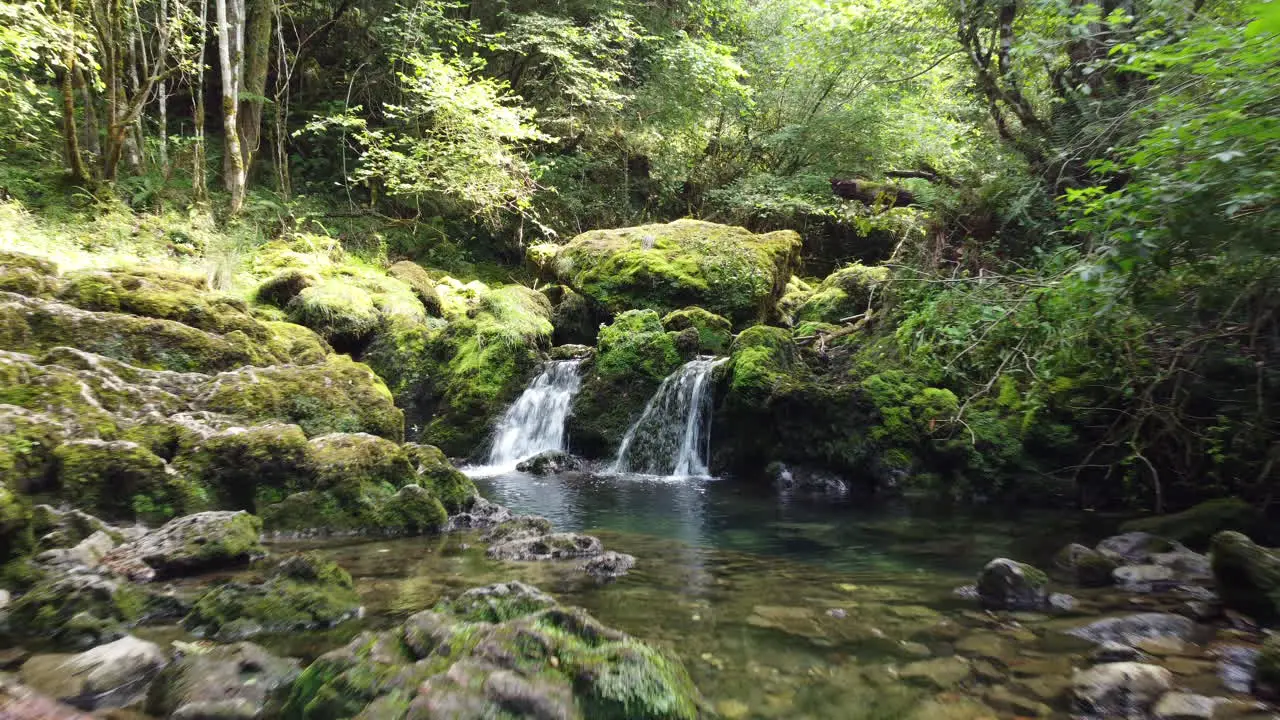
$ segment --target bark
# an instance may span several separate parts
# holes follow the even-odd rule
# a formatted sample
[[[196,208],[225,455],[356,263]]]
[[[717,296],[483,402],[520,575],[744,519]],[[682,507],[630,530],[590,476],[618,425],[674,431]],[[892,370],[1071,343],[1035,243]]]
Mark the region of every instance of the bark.
[[[206,182],[207,168],[205,148],[205,112],[204,93],[205,45],[207,24],[208,6],[207,0],[201,0],[199,17],[200,25],[200,35],[198,41],[200,49],[195,87],[193,91],[193,115],[195,139],[193,150],[193,165],[192,169],[193,195],[197,201],[207,200],[207,187]]]
[[[74,42],[75,32],[75,0],[69,0],[68,14],[71,27],[64,53],[64,69],[62,75],[63,117],[63,131],[66,144],[67,159],[72,180],[79,183],[87,182],[88,176],[80,150],[75,117],[75,104],[73,78],[76,72],[76,50]]]
[[[249,0],[245,29],[243,83],[238,111],[238,123],[242,156],[246,174],[251,171],[261,140],[263,111],[272,39],[271,32],[276,10],[275,0]]]
[[[242,0],[216,0],[215,7],[219,38],[219,60],[222,79],[222,100],[225,144],[224,155],[227,159],[227,166],[224,170],[224,183],[231,196],[230,212],[237,215],[243,208],[246,186],[244,162],[238,131],[238,120],[239,92],[242,73],[243,11]]]

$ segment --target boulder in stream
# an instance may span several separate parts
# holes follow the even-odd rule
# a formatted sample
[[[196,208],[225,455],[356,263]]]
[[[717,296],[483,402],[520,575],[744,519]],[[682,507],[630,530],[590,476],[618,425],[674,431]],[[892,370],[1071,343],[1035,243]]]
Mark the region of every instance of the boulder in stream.
[[[581,463],[577,458],[564,452],[556,450],[549,450],[540,453],[521,462],[515,467],[518,471],[540,476],[545,475],[552,475],[580,469]]]
[[[210,511],[174,519],[138,540],[114,550],[104,558],[104,563],[127,569],[127,574],[136,580],[143,581],[195,573],[241,563],[267,554],[260,542],[262,523],[258,518],[244,511]]]
[[[1193,621],[1183,616],[1169,613],[1139,613],[1129,615],[1102,619],[1084,626],[1070,630],[1067,634],[1101,644],[1114,642],[1132,646],[1143,640],[1169,638],[1184,641],[1191,639],[1196,626]]]
[[[147,711],[154,715],[182,720],[253,720],[264,717],[265,706],[276,695],[288,689],[300,672],[299,661],[277,657],[249,641],[209,648],[192,645],[162,672],[153,684],[147,700]]]
[[[1080,712],[1102,716],[1131,717],[1143,717],[1151,707],[1161,696],[1172,688],[1173,680],[1172,674],[1167,669],[1154,665],[1132,662],[1117,662],[1099,665],[1074,673],[1072,680],[1072,696],[1075,707]]]
[[[1061,549],[1054,557],[1054,566],[1078,585],[1084,587],[1104,587],[1112,583],[1112,573],[1117,567],[1116,561],[1100,552],[1077,543],[1072,543]]]
[[[1280,620],[1280,555],[1258,545],[1240,533],[1228,531],[1214,536],[1212,544],[1212,569],[1222,601],[1226,607],[1251,615],[1260,622],[1268,623]]]
[[[23,682],[40,691],[84,710],[123,707],[134,704],[145,695],[149,683],[168,661],[160,646],[128,636],[75,655],[37,655],[26,661],[20,673]]]
[[[984,608],[996,610],[1041,610],[1047,606],[1049,597],[1047,576],[1041,571],[1030,565],[1005,558],[998,558],[989,562],[979,575],[977,586],[978,597]]]

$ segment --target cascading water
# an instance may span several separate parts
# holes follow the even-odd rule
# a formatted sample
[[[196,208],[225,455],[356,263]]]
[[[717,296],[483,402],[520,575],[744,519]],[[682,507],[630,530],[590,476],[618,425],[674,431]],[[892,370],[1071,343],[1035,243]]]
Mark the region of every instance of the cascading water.
[[[684,477],[706,475],[710,447],[711,375],[715,368],[725,362],[725,358],[699,358],[685,364],[664,380],[645,408],[639,420],[630,427],[623,439],[612,469],[613,473],[635,473]]]
[[[579,368],[581,359],[549,362],[504,414],[498,425],[486,468],[492,470],[511,470],[521,461],[546,450],[565,450],[565,423],[574,397],[580,386]]]

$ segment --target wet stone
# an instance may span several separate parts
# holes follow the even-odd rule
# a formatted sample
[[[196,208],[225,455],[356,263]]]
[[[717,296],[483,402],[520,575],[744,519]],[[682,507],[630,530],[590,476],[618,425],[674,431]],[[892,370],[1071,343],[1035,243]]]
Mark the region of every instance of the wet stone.
[[[1190,638],[1195,628],[1194,623],[1185,617],[1168,613],[1140,613],[1118,617],[1108,618],[1068,631],[1069,635],[1099,643],[1113,641],[1132,645],[1144,639],[1166,637],[1176,638],[1182,640]]]
[[[1006,686],[998,685],[989,689],[984,695],[985,702],[995,709],[1010,713],[1020,717],[1049,717],[1052,713],[1052,709],[1046,704],[1020,695],[1011,690]]]
[[[898,676],[905,682],[913,684],[931,687],[942,690],[948,689],[957,685],[969,675],[970,668],[969,663],[966,659],[955,656],[945,658],[939,658],[911,663],[901,668]]]
[[[1215,709],[1219,699],[1186,693],[1172,692],[1162,696],[1153,709],[1152,714],[1154,720],[1213,720]]]

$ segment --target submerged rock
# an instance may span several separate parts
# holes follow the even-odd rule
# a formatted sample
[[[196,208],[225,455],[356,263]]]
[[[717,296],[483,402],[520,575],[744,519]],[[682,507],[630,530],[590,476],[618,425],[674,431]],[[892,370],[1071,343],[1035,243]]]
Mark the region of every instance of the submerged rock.
[[[846,497],[850,492],[849,484],[833,473],[800,466],[789,466],[782,463],[771,463],[765,472],[770,476],[775,487],[781,495],[832,499]]]
[[[344,647],[326,654],[310,665],[295,684],[282,709],[283,716],[336,717],[496,717],[510,715],[571,720],[622,717],[638,720],[691,720],[699,716],[703,703],[684,667],[675,657],[602,625],[581,610],[561,607],[532,587],[510,584],[476,590],[411,617],[401,628],[381,633],[364,633]]]
[[[146,706],[149,713],[178,720],[254,720],[265,716],[265,708],[269,700],[289,687],[300,673],[299,661],[276,657],[254,643],[243,642],[206,649],[192,645],[162,672],[152,685]]]
[[[183,621],[183,625],[197,634],[223,641],[243,640],[265,632],[284,632],[331,626],[357,615],[360,609],[360,602],[350,575],[340,567],[313,554],[301,554],[287,558],[275,566],[261,582],[249,583],[234,581],[215,586],[198,599]]]
[[[1047,575],[1030,565],[1003,558],[998,558],[986,564],[979,576],[977,586],[978,596],[984,608],[1000,610],[1040,610],[1047,606],[1049,598]]]
[[[1172,674],[1167,670],[1157,666],[1132,662],[1117,662],[1099,665],[1082,671],[1077,671],[1072,678],[1072,697],[1076,709],[1082,712],[1105,716],[1140,717],[1165,693],[1172,688]]]
[[[26,661],[21,670],[22,680],[34,688],[82,709],[91,710],[129,706],[144,697],[149,683],[168,661],[160,646],[127,635],[119,640],[93,648],[77,655],[37,655]]]
[[[559,560],[600,556],[604,551],[602,542],[594,536],[565,532],[513,538],[490,546],[486,554],[491,558],[503,560],[526,561]]]
[[[516,468],[518,471],[540,476],[578,470],[581,466],[581,462],[575,457],[564,452],[553,450],[549,450],[538,454],[519,463]]]
[[[1112,583],[1112,573],[1117,567],[1116,561],[1098,551],[1083,545],[1073,543],[1066,546],[1054,556],[1054,567],[1066,574],[1078,585],[1085,587],[1104,587]]]
[[[1240,533],[1227,531],[1214,536],[1212,543],[1212,569],[1218,592],[1226,607],[1249,614],[1261,622],[1268,623],[1280,620],[1280,555],[1261,547]]]
[[[608,580],[615,579],[624,575],[636,565],[636,558],[632,555],[611,551],[607,551],[589,559],[580,567],[583,571],[599,580]]]
[[[1144,639],[1169,638],[1186,641],[1191,638],[1195,630],[1195,623],[1188,618],[1170,613],[1139,613],[1120,617],[1108,618],[1068,631],[1070,635],[1097,643],[1114,642],[1132,646]]]
[[[0,674],[0,707],[4,711],[6,720],[93,720],[94,716],[83,713],[48,696],[40,693],[18,682],[14,678]]]
[[[970,674],[970,661],[958,656],[952,656],[909,663],[899,670],[898,675],[905,682],[926,686],[938,690],[946,690],[957,685]]]

